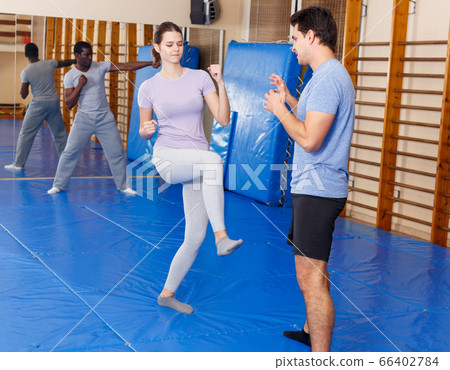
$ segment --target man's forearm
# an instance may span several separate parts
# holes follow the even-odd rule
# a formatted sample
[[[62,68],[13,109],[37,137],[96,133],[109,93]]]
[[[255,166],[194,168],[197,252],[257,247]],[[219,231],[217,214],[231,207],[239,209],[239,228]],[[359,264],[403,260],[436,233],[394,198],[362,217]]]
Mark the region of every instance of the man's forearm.
[[[69,96],[66,96],[65,100],[67,108],[70,109],[77,104],[81,92],[82,86],[78,85],[72,92]]]
[[[289,94],[289,95],[286,96],[286,101],[288,105],[291,109],[291,111],[295,117],[297,113],[297,110],[298,100],[293,96]]]
[[[111,72],[118,71],[132,71],[140,69],[149,66],[153,65],[153,62],[147,61],[149,62],[143,61],[132,61],[134,62],[119,63],[111,64]]]
[[[57,68],[67,67],[71,66],[71,65],[76,63],[76,60],[74,59],[68,59],[64,60],[60,60],[59,59]]]

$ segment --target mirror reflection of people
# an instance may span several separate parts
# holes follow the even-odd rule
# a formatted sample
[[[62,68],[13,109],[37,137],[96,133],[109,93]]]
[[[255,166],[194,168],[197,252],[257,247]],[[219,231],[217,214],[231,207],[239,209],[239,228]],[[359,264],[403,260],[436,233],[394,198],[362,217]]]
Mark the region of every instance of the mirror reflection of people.
[[[271,75],[271,83],[277,87],[265,95],[264,108],[275,114],[295,143],[291,189],[293,201],[293,215],[288,241],[293,247],[297,279],[306,307],[306,321],[301,331],[285,331],[285,336],[311,346],[313,351],[329,351],[335,318],[334,307],[330,292],[330,280],[327,266],[330,253],[335,222],[345,205],[348,193],[348,172],[347,168],[354,123],[354,105],[355,95],[352,81],[345,67],[334,56],[337,37],[337,26],[330,12],[327,8],[309,7],[292,15],[290,21],[294,29],[293,36],[294,42],[292,50],[296,53],[299,64],[312,67],[313,75],[303,91],[299,101],[289,93],[283,80],[277,75]],[[287,109],[285,102],[292,110]]]
[[[204,240],[209,221],[214,232],[218,256],[230,255],[244,242],[240,239],[235,241],[228,237],[225,227],[224,214],[223,164],[220,156],[208,150],[209,146],[203,130],[203,109],[205,101],[217,121],[224,126],[228,124],[230,119],[230,107],[220,65],[211,65],[208,69],[218,85],[218,94],[210,76],[204,70],[194,70],[182,67],[180,61],[183,54],[183,39],[181,29],[172,22],[164,22],[158,28],[154,36],[152,55],[155,68],[162,64],[162,70],[152,78],[143,82],[139,89],[138,102],[140,109],[140,135],[146,140],[150,139],[156,131],[156,125],[159,125],[158,137],[155,143],[152,160],[161,177],[169,184],[181,183],[183,187],[183,201],[185,217],[185,238],[172,261],[165,285],[157,301],[159,305],[169,307],[178,311],[189,314],[193,312],[192,306],[179,301],[173,296],[192,265]],[[153,120],[153,111],[155,111],[158,121]]]
[[[20,93],[23,99],[27,98],[31,86],[32,99],[27,108],[18,139],[14,163],[5,166],[6,169],[13,170],[21,170],[25,165],[32,147],[35,137],[45,120],[46,121],[55,143],[56,149],[59,155],[61,155],[65,147],[67,139],[67,135],[60,109],[60,104],[55,85],[54,71],[56,68],[67,67],[75,63],[75,59],[59,60],[39,60],[39,48],[33,43],[29,43],[25,45],[25,57],[28,57],[29,65],[21,72],[21,79],[22,83]]]
[[[47,192],[52,195],[65,189],[85,147],[94,133],[102,145],[118,191],[133,195],[137,193],[128,186],[125,155],[122,146],[122,142],[114,116],[108,104],[105,88],[105,74],[109,72],[131,71],[152,65],[152,62],[128,62],[124,63],[98,62],[92,62],[92,48],[90,44],[83,41],[75,43],[74,50],[76,65],[64,76],[65,98],[66,105],[70,109],[78,103],[78,107],[65,149],[60,158],[52,188]]]

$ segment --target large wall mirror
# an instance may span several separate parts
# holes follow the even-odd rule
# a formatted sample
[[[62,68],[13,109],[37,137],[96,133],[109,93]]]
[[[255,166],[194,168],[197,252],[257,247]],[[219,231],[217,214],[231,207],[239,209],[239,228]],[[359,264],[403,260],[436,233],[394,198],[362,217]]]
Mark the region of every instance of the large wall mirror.
[[[24,52],[25,44],[33,41],[39,48],[39,59],[73,59],[73,45],[78,41],[86,41],[93,45],[94,61],[109,60],[115,62],[136,61],[139,47],[151,44],[155,25],[80,19],[47,17],[0,13],[0,73],[3,87],[0,91],[0,178],[49,178],[54,176],[58,160],[58,156],[48,129],[45,124],[37,135],[27,163],[22,171],[5,171],[4,166],[13,162],[16,150],[18,136],[27,104],[31,101],[31,92],[25,100],[20,96],[21,80],[21,72],[29,64]],[[110,73],[106,75],[105,85],[111,109],[115,115],[125,151],[127,147],[127,140],[134,86],[134,71],[124,73]],[[223,47],[224,31],[200,27],[183,28],[184,37],[191,45],[200,48],[199,68],[205,69],[212,63],[223,63]],[[68,110],[63,101],[63,76],[71,67],[55,69],[55,85],[60,98],[61,110],[67,131],[70,131],[76,109]],[[82,158],[79,167],[85,167],[77,170],[79,176],[103,176],[105,172],[86,162],[91,158]],[[209,137],[213,117],[207,112],[205,116],[205,135]],[[97,150],[97,156],[102,155],[102,151]]]

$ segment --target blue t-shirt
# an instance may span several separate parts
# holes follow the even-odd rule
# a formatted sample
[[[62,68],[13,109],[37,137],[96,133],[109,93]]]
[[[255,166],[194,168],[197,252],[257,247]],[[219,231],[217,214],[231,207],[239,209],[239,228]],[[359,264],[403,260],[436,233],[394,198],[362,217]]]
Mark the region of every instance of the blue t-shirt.
[[[78,84],[78,80],[81,75],[85,75],[87,82],[82,88],[78,101],[78,110],[84,113],[101,112],[110,110],[106,96],[105,85],[105,74],[110,71],[111,62],[93,62],[87,72],[83,72],[79,70],[74,66],[64,77],[64,88],[75,88]]]
[[[310,153],[306,152],[295,142],[291,188],[291,193],[333,198],[345,198],[348,194],[348,171],[347,167],[354,124],[354,106],[355,94],[353,84],[347,70],[335,59],[330,59],[318,67],[302,93],[297,109],[297,117],[301,122],[305,121],[307,111],[313,111],[334,114],[335,118],[320,148]]]
[[[22,71],[21,76],[22,83],[29,83],[31,87],[31,92],[33,97],[32,101],[53,101],[59,99],[56,91],[55,84],[54,71],[58,64],[57,60],[41,60],[30,64]]]

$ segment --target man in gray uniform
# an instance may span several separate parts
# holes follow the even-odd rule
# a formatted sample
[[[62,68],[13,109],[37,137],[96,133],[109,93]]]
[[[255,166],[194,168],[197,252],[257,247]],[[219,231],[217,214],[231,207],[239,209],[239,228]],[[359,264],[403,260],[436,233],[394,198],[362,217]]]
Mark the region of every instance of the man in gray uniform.
[[[137,194],[128,185],[126,169],[126,161],[121,139],[114,117],[108,104],[105,88],[105,76],[106,72],[130,71],[152,65],[153,62],[130,62],[124,63],[98,62],[92,62],[92,48],[90,44],[82,41],[75,44],[74,49],[76,64],[64,77],[65,95],[66,106],[70,109],[78,103],[78,109],[68,139],[67,146],[60,158],[52,188],[47,192],[52,195],[65,189],[84,149],[93,134],[97,136],[103,148],[118,190],[128,194]]]
[[[25,54],[30,64],[22,71],[21,76],[22,84],[20,94],[24,100],[29,94],[29,88],[30,84],[33,97],[27,108],[27,109],[18,140],[15,161],[11,164],[5,166],[5,169],[16,170],[20,170],[24,167],[30,152],[36,135],[45,120],[47,123],[53,137],[58,154],[61,155],[66,145],[67,135],[64,125],[61,113],[59,100],[55,86],[54,72],[55,68],[67,67],[75,63],[75,59],[61,60],[39,60],[39,51],[37,46],[33,43],[28,43],[25,47]]]

